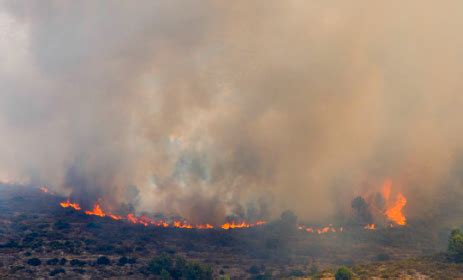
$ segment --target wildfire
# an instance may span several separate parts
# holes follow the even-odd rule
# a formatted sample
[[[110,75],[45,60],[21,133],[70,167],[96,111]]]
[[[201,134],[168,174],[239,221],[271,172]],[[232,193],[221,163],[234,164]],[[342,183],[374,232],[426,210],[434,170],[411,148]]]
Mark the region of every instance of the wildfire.
[[[70,202],[69,198],[68,200],[60,203],[60,206],[64,208],[66,208],[70,207],[76,210],[81,210],[81,208],[79,204],[78,203],[74,203]]]
[[[101,208],[99,204],[100,203],[95,203],[93,210],[89,210],[85,211],[85,214],[89,215],[93,215],[101,217],[107,216],[106,215]]]
[[[395,202],[387,209],[385,213],[388,218],[389,219],[399,225],[406,225],[406,218],[402,212],[403,207],[406,205],[407,201],[405,197],[400,193],[399,193],[396,198]]]
[[[186,229],[212,229],[215,227],[212,225],[207,223],[205,224],[191,224],[186,221],[181,221],[177,220],[169,222],[162,220],[153,220],[148,217],[144,215],[137,217],[133,213],[129,213],[126,217],[117,215],[104,211],[101,206],[99,202],[95,202],[93,209],[84,211],[85,214],[90,215],[101,217],[108,217],[115,220],[126,220],[131,223],[136,224],[140,224],[146,226],[150,226],[167,228],[168,227]],[[223,229],[247,228],[266,224],[266,221],[258,221],[254,223],[238,222],[233,221],[222,225],[219,227]],[[70,207],[78,211],[82,210],[81,209],[80,205],[76,203],[72,203],[69,199],[60,203],[60,207],[66,208]]]
[[[196,226],[197,229],[212,229],[215,227],[209,224],[203,224],[201,225],[202,224]]]
[[[387,218],[395,223],[399,225],[406,225],[406,218],[402,211],[404,207],[407,203],[407,200],[403,194],[399,192],[396,196],[395,200],[391,202],[390,195],[391,195],[392,181],[388,180],[384,182],[382,187],[381,192],[386,202],[387,207],[384,213]]]
[[[231,229],[242,228],[246,228],[263,225],[267,223],[264,221],[258,221],[255,223],[247,223],[243,221],[244,222],[239,222],[231,221],[233,222],[228,222],[220,226],[221,228],[226,230]]]
[[[303,226],[299,226],[298,229],[306,231],[308,233],[316,233],[320,235],[323,234],[330,233],[343,232],[344,230],[342,227],[338,228],[334,227],[331,223],[330,225],[318,228]]]

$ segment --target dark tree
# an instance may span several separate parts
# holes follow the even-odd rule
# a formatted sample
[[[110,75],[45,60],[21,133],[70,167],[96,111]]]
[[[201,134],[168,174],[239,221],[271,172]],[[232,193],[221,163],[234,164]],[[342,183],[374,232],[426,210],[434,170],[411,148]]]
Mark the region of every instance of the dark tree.
[[[285,210],[281,215],[281,221],[285,226],[292,227],[296,228],[297,224],[298,217],[291,211],[289,210]]]
[[[372,223],[372,218],[369,206],[366,202],[363,197],[359,196],[355,198],[354,198],[351,204],[352,208],[353,208],[356,221],[362,224],[367,224]]]

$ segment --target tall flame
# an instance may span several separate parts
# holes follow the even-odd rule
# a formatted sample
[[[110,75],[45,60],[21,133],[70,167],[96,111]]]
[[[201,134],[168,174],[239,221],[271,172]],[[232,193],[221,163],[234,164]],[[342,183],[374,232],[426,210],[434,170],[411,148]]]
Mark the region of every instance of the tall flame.
[[[389,219],[399,225],[405,225],[406,223],[406,218],[405,216],[402,212],[403,207],[407,204],[407,199],[400,193],[398,193],[395,202],[389,207],[388,208],[385,213],[388,219]]]
[[[404,207],[407,203],[407,200],[403,194],[399,192],[396,196],[395,200],[391,202],[390,195],[391,195],[392,181],[387,179],[382,186],[381,192],[386,202],[386,209],[384,213],[387,218],[395,223],[399,225],[406,225],[406,218],[402,211]]]

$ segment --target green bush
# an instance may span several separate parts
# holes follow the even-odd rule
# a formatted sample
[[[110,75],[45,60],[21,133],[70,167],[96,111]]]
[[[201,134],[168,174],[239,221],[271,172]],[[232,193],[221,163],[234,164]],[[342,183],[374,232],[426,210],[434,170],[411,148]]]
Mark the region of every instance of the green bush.
[[[452,231],[449,239],[448,248],[449,253],[454,257],[456,261],[460,262],[463,261],[463,233],[458,229],[457,229],[452,230]]]
[[[349,268],[345,267],[340,267],[337,271],[335,275],[335,279],[338,280],[349,280],[353,279],[353,275]]]
[[[180,257],[176,257],[175,259],[171,256],[164,254],[159,256],[154,258],[149,262],[148,267],[148,271],[153,274],[158,275],[162,279],[172,279],[203,280],[208,280],[213,279],[212,267],[206,265],[194,262],[187,262],[184,258]]]
[[[148,270],[152,273],[157,275],[161,275],[160,274],[163,269],[167,271],[171,271],[173,267],[173,262],[171,258],[165,254],[163,254],[159,256],[154,258],[149,262],[148,266]]]
[[[185,272],[183,275],[184,276],[189,280],[206,280],[213,279],[212,274],[212,269],[208,266],[202,264],[196,263],[189,263]]]

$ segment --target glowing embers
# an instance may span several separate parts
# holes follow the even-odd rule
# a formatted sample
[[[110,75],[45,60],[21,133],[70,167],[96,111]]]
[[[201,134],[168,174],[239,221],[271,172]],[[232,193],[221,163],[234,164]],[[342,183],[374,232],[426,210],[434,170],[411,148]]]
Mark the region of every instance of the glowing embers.
[[[376,225],[374,224],[368,224],[364,226],[364,229],[371,230],[376,230]]]
[[[316,233],[320,235],[320,234],[335,233],[340,233],[344,231],[344,228],[342,227],[337,228],[330,224],[330,225],[322,227],[310,227],[302,225],[301,225],[297,228],[300,230],[306,231],[308,233]]]
[[[68,199],[69,200],[60,203],[60,206],[64,208],[69,208],[69,207],[74,209],[78,211],[82,209],[81,208],[79,204],[77,203],[73,203]]]

